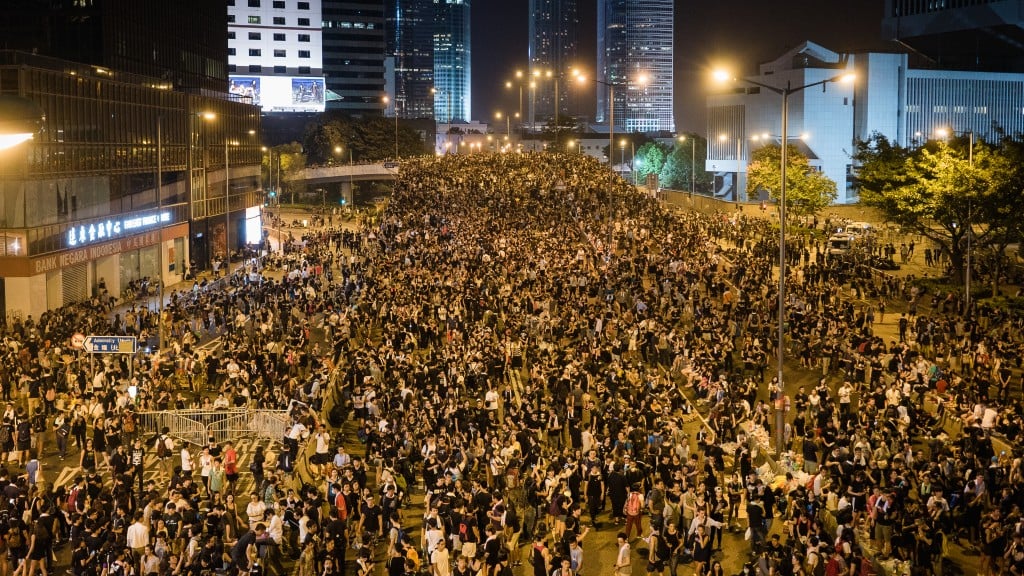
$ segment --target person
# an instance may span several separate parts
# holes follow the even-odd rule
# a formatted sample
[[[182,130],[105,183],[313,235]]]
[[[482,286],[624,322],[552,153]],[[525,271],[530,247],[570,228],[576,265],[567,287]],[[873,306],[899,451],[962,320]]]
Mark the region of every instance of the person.
[[[262,538],[266,530],[266,526],[262,522],[258,522],[249,530],[242,534],[231,548],[230,557],[238,572],[239,576],[248,576],[252,551],[250,551],[250,546],[254,548],[258,539]]]
[[[433,576],[450,576],[451,570],[451,558],[444,539],[443,538],[438,541],[436,546],[430,555],[431,572]]]
[[[27,576],[35,576],[37,569],[44,576],[48,574],[47,563],[48,565],[52,552],[53,536],[51,532],[52,526],[49,522],[36,521],[32,526],[30,542],[27,554],[28,562],[28,567]]]
[[[531,557],[530,562],[533,568],[533,572],[534,576],[549,576],[548,567],[550,566],[551,558],[550,551],[547,546],[547,542],[541,531],[537,531],[530,551]]]
[[[625,532],[619,532],[617,535],[617,544],[618,548],[616,558],[614,565],[614,571],[617,576],[631,576],[632,572],[631,567],[631,560],[630,547],[627,536]]]

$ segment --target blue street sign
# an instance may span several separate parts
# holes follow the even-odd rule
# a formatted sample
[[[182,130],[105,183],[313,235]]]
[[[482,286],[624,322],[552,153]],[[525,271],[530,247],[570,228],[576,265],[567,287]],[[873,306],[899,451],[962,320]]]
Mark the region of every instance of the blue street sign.
[[[132,336],[99,336],[91,335],[86,337],[83,346],[84,350],[89,353],[98,354],[132,354],[137,352],[138,348],[138,342],[136,337]]]

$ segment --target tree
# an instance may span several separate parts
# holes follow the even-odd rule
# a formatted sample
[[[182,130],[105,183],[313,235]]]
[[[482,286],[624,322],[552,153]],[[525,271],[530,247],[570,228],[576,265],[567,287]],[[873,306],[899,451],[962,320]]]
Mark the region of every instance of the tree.
[[[633,160],[633,167],[636,174],[637,182],[645,182],[649,174],[660,174],[664,166],[666,158],[671,150],[665,145],[653,141],[644,144],[636,150],[635,156]]]
[[[1012,163],[1009,155],[999,152],[983,142],[976,142],[971,151],[966,138],[959,138],[949,142],[933,141],[913,151],[891,143],[883,136],[875,134],[870,140],[858,143],[854,160],[859,164],[858,181],[862,201],[881,210],[886,218],[926,237],[949,255],[954,277],[962,281],[965,277],[965,260],[969,235],[973,251],[997,242],[1005,246],[1020,230],[1014,231],[1020,208],[1020,168]]]
[[[679,190],[690,190],[692,185],[696,192],[709,193],[712,182],[712,175],[706,172],[703,159],[706,157],[707,143],[705,139],[695,134],[686,134],[686,140],[681,142],[677,141],[674,147],[668,155],[660,172],[659,181],[662,187]]]
[[[814,214],[833,203],[837,196],[837,187],[835,183],[819,171],[811,167],[806,157],[794,145],[788,145],[787,152],[786,195],[786,210],[800,216]],[[751,163],[748,168],[747,192],[751,197],[766,189],[774,200],[779,201],[781,177],[781,146],[769,145],[754,151]]]
[[[294,205],[296,193],[302,194],[306,189],[305,180],[296,179],[301,171],[306,168],[306,157],[300,144],[294,142],[286,145],[277,146],[273,148],[274,156],[279,159],[281,173],[280,177],[283,190],[279,191],[282,195],[286,190],[290,195],[291,201]]]

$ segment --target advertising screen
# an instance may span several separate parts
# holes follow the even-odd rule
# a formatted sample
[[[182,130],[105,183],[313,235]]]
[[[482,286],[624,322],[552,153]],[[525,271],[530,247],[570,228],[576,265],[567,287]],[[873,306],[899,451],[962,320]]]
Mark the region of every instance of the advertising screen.
[[[259,76],[230,76],[230,93],[240,96],[253,98],[253,102],[261,107],[264,112],[322,112],[325,108],[325,81],[323,77]]]
[[[259,207],[247,207],[245,215],[245,242],[248,244],[259,244],[262,240],[262,233],[261,210]]]

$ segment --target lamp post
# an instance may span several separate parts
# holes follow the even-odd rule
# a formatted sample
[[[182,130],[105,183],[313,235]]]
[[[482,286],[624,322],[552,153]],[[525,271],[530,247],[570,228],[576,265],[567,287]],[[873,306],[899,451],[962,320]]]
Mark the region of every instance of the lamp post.
[[[689,140],[691,144],[691,198],[695,191],[695,147],[696,137],[690,137]],[[687,140],[687,135],[683,135],[678,137],[679,142],[683,142]]]
[[[972,196],[968,196],[968,220],[966,228],[967,241],[966,265],[964,278],[965,290],[965,315],[970,315],[971,293],[971,273],[972,264],[971,260],[972,252],[973,220],[973,216],[972,211],[973,207]],[[936,130],[936,135],[943,140],[947,139],[952,133],[961,134],[967,134],[969,137],[969,152],[968,157],[969,163],[969,167],[973,169],[973,153],[975,142],[975,134],[973,130],[964,132],[955,132],[946,128],[940,128]]]
[[[398,145],[398,122],[397,105],[396,101],[394,112],[395,125],[394,126],[394,143],[395,159],[397,160],[399,156]],[[386,108],[390,100],[389,96],[384,95],[382,99],[385,106],[385,111],[386,113]]]
[[[165,249],[161,230],[161,235],[158,247],[159,284],[158,323],[158,350],[162,354],[164,350],[164,277],[165,271],[163,254]],[[162,201],[162,116],[157,116],[156,135],[157,175],[156,182],[157,220],[161,222]]]
[[[504,114],[500,110],[495,113],[495,118],[500,121],[504,115],[504,117],[506,120],[506,131],[505,135],[507,140],[510,135],[510,130],[511,114]]]
[[[784,423],[784,405],[781,401],[784,389],[784,352],[785,316],[786,262],[785,258],[786,200],[788,148],[788,102],[791,95],[812,87],[819,86],[825,87],[828,83],[853,80],[854,75],[845,73],[822,80],[795,87],[788,84],[782,88],[746,78],[740,80],[770,91],[782,97],[781,120],[781,131],[779,225],[780,242],[779,249],[778,322],[777,347],[777,376],[780,400],[775,403],[775,417],[774,436],[776,452],[781,452],[783,440],[782,431]],[[735,80],[728,73],[717,71],[714,78],[720,82]]]

